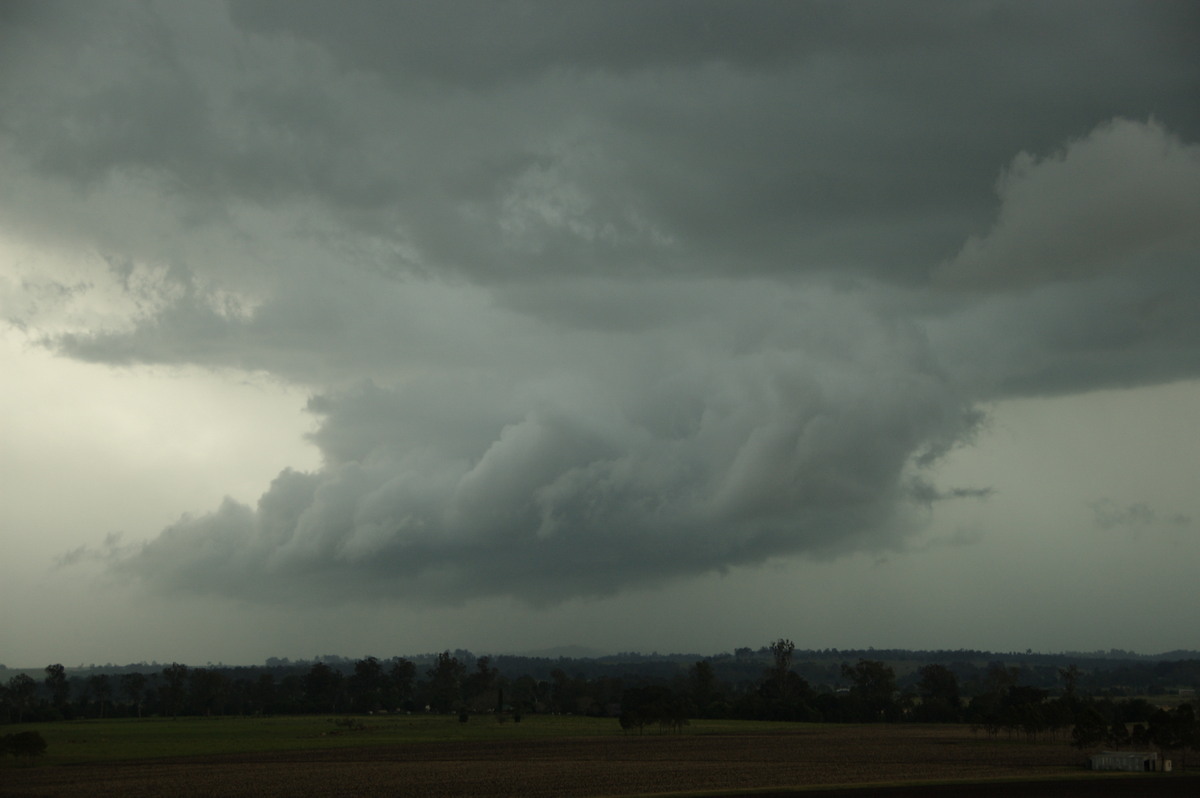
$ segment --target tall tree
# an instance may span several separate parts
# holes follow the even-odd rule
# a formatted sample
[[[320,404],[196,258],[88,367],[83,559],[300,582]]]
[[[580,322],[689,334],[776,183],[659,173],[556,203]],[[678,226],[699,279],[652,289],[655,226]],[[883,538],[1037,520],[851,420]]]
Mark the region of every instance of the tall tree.
[[[900,708],[895,699],[896,685],[894,669],[879,661],[861,659],[854,667],[844,663],[842,667],[843,676],[851,679],[854,684],[850,692],[863,703],[866,715],[862,720],[875,721],[893,721],[898,719]]]
[[[16,714],[16,719],[19,723],[32,712],[36,704],[37,684],[33,678],[24,673],[18,673],[10,679],[7,685],[7,691],[10,703]]]
[[[563,668],[556,668],[550,671],[550,692],[551,704],[556,712],[568,712],[573,700],[570,680]]]
[[[65,716],[69,710],[70,685],[66,678],[65,669],[62,664],[52,664],[45,667],[46,676],[44,682],[50,694],[52,706]]]
[[[181,709],[186,692],[186,683],[189,670],[187,666],[179,663],[173,663],[161,671],[164,679],[164,685],[160,692],[164,706],[164,714],[169,714],[173,717],[177,717]]]
[[[140,672],[131,672],[120,675],[119,680],[121,691],[136,707],[138,717],[142,717],[143,693],[148,678]]]
[[[775,681],[778,694],[782,699],[787,697],[787,677],[791,670],[791,665],[795,644],[789,639],[780,638],[770,644],[769,648],[772,654],[773,664],[769,676]]]
[[[1063,693],[1059,700],[1073,721],[1080,708],[1080,699],[1078,693],[1078,684],[1080,676],[1079,668],[1075,664],[1071,664],[1066,667],[1058,669],[1058,674],[1063,683]]]
[[[1191,704],[1181,704],[1172,710],[1158,709],[1150,717],[1148,723],[1150,738],[1161,748],[1168,751],[1179,751],[1182,769],[1187,766],[1183,761],[1184,752],[1189,749],[1195,751],[1200,749],[1200,722]]]
[[[107,674],[100,673],[89,676],[87,683],[89,691],[95,698],[99,705],[101,719],[105,717],[105,710],[107,703],[111,697],[112,691],[112,686],[110,678]]]
[[[230,687],[228,678],[215,668],[195,668],[190,673],[188,680],[193,708],[207,716],[223,713],[228,692]]]
[[[490,656],[481,656],[476,661],[476,671],[465,678],[464,685],[465,699],[473,710],[477,711],[492,707],[497,705],[496,691],[499,670],[491,666]]]
[[[311,667],[305,677],[304,682],[305,693],[309,701],[314,708],[331,712],[337,712],[338,702],[342,692],[342,674],[323,662],[316,662]]]
[[[707,717],[711,706],[716,699],[717,693],[716,678],[711,663],[707,660],[702,660],[695,663],[689,671],[689,693],[697,713],[701,717]]]
[[[410,707],[413,698],[416,673],[416,667],[414,663],[404,658],[396,658],[393,663],[389,676],[396,707]]]
[[[259,675],[251,690],[251,695],[254,708],[257,713],[265,716],[273,713],[276,700],[277,692],[274,675],[269,672],[259,673]]]
[[[1081,749],[1097,747],[1104,742],[1108,734],[1108,725],[1105,719],[1094,706],[1084,705],[1078,712],[1072,732],[1072,745]]]
[[[959,720],[961,705],[960,693],[957,678],[949,668],[939,664],[928,664],[918,670],[919,680],[917,686],[921,701],[916,711],[918,719],[927,722],[953,722]]]
[[[369,656],[356,662],[354,666],[354,671],[349,680],[349,689],[352,705],[356,710],[364,712],[373,711],[382,707],[383,693],[385,678],[382,664],[374,656]]]
[[[438,654],[433,670],[428,671],[431,709],[436,712],[449,712],[456,708],[461,700],[461,688],[465,667],[448,650]]]
[[[809,684],[792,670],[792,658],[795,646],[791,640],[781,638],[768,646],[772,656],[772,666],[766,670],[763,682],[759,687],[756,699],[759,704],[749,711],[755,715],[776,720],[800,721],[814,719],[815,711],[810,704],[812,697]]]

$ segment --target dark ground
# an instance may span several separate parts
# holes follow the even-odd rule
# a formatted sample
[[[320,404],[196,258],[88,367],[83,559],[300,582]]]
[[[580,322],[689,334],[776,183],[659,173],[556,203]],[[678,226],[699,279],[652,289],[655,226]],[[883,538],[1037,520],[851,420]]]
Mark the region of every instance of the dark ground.
[[[913,796],[1200,796],[1200,778],[1181,773],[1120,775],[1091,773],[1083,769],[1084,755],[1063,743],[992,740],[961,727],[889,726],[869,727],[828,726],[785,734],[708,735],[686,734],[478,743],[427,743],[399,746],[251,754],[83,765],[0,768],[0,796],[87,796],[91,798],[196,798],[200,796],[404,796],[408,798],[508,797],[533,798],[587,798],[704,790],[708,796],[817,796],[909,798]],[[826,789],[832,785],[857,785],[859,789]],[[911,782],[888,788],[871,785]]]

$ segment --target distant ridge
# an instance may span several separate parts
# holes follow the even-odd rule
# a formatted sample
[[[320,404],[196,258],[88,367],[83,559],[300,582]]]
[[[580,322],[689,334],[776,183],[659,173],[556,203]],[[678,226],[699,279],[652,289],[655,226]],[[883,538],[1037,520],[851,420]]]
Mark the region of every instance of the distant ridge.
[[[973,649],[940,649],[836,648],[814,649],[796,648],[793,653],[794,662],[851,662],[857,659],[871,659],[891,662],[930,663],[972,662],[982,664],[995,662],[1028,663],[1051,666],[1072,664],[1094,667],[1110,663],[1191,662],[1200,661],[1200,649],[1178,649],[1152,654],[1144,654],[1122,649],[1083,651],[997,651]],[[479,653],[496,658],[559,660],[574,660],[608,666],[627,664],[661,663],[692,664],[699,660],[724,661],[767,662],[771,655],[766,645],[756,649],[748,647],[707,655],[697,654],[625,651],[612,653],[582,645],[571,644],[523,651],[484,651]],[[304,668],[318,662],[345,669],[351,668],[356,661],[353,657],[325,654],[309,658],[296,659],[269,657],[264,664],[236,665],[208,662],[206,667],[229,668],[243,667]],[[65,669],[70,673],[108,672],[113,673],[130,671],[147,672],[162,670],[170,661],[153,660],[119,665],[79,664]],[[44,665],[12,666],[0,665],[0,683],[17,673],[25,673],[38,680],[44,676]],[[420,654],[403,654],[405,658],[420,663],[428,663],[437,657],[438,651]],[[467,649],[455,649],[452,654],[472,664],[478,656]],[[398,656],[384,653],[379,659],[389,660]],[[197,663],[184,663],[196,668]]]

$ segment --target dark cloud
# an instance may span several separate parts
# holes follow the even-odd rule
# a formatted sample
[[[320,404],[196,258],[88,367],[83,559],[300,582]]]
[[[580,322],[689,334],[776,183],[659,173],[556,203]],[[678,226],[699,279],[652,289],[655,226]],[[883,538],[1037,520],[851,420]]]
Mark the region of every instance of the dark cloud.
[[[1200,139],[1200,113],[1193,102],[1200,76],[1184,33],[1196,15],[1192,5],[1056,4],[1025,9],[975,4],[933,5],[925,15],[884,5],[639,3],[368,5],[231,3],[232,20],[248,34],[231,32],[218,6],[110,5],[49,17],[60,24],[36,30],[5,86],[9,141],[41,171],[92,185],[114,174],[137,174],[212,214],[232,201],[313,203],[344,232],[373,235],[416,253],[421,269],[451,270],[487,282],[519,277],[589,273],[862,271],[893,281],[918,281],[962,243],[963,232],[987,224],[993,175],[1020,149],[1045,152],[1113,117],[1156,118],[1190,140]],[[413,259],[397,258],[393,268],[414,268]]]
[[[909,489],[912,499],[928,507],[937,502],[958,499],[985,499],[991,496],[995,491],[990,487],[978,488],[954,488],[942,490],[924,480],[914,479]]]
[[[1110,499],[1102,499],[1090,503],[1096,525],[1105,530],[1117,529],[1127,531],[1139,532],[1144,529],[1160,526],[1187,527],[1192,526],[1192,519],[1185,515],[1176,513],[1163,517],[1145,502],[1136,502],[1123,507]]]
[[[283,474],[255,509],[229,503],[213,515],[182,521],[127,562],[124,566],[160,586],[204,586],[219,571],[222,592],[286,593],[298,582],[335,592],[354,573],[357,594],[462,596],[497,592],[537,601],[616,591],[624,587],[799,551],[828,556],[864,545],[888,547],[905,525],[905,507],[926,501],[909,493],[913,455],[966,437],[979,418],[936,370],[918,330],[901,322],[886,322],[857,306],[857,300],[823,292],[785,302],[738,284],[723,285],[726,307],[792,305],[760,325],[739,318],[740,332],[714,320],[707,350],[693,348],[706,331],[695,322],[632,334],[609,330],[566,334],[547,352],[547,362],[528,376],[437,373],[431,381],[413,377],[389,388],[374,384],[313,398],[309,408],[324,419],[314,436],[327,464],[318,474]],[[501,352],[497,368],[519,361]]]
[[[544,602],[800,553],[826,557],[857,549],[898,549],[940,500],[988,496],[988,486],[936,486],[928,469],[974,434],[988,400],[1192,378],[1199,374],[1200,71],[1187,32],[1197,30],[1193,3],[1008,4],[450,3],[430,5],[239,2],[225,6],[152,3],[41,9],[21,22],[1,80],[0,175],[19,190],[1,206],[36,238],[81,241],[108,264],[95,278],[130,308],[44,336],[63,355],[96,362],[186,364],[261,371],[310,387],[323,466],[314,473],[282,472],[254,508],[231,500],[212,513],[182,519],[115,566],[157,588],[260,598],[508,595]]]
[[[503,82],[531,78],[550,70],[585,71],[593,69],[622,72],[715,60],[747,66],[770,66],[799,57],[830,28],[831,8],[815,6],[800,11],[782,4],[763,4],[753,14],[722,3],[641,3],[453,2],[431,6],[383,5],[369,1],[340,4],[265,0],[232,4],[231,17],[239,27],[262,34],[286,34],[321,43],[348,67],[373,71],[399,81],[423,79],[488,90]]]
[[[996,395],[1057,393],[1163,382],[1195,376],[1200,365],[1200,333],[1194,300],[1200,277],[1200,237],[1192,221],[1200,215],[1200,145],[1182,142],[1153,121],[1113,120],[1043,159],[1021,153],[999,180],[1000,209],[990,231],[969,238],[957,255],[939,267],[939,286],[960,292],[962,305],[931,328],[950,368]]]

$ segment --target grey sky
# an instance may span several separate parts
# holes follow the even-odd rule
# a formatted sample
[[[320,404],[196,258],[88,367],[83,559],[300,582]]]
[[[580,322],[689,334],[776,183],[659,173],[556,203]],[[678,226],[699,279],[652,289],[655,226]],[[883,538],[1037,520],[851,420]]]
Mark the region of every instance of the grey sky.
[[[762,642],[733,634],[804,636],[787,628],[760,634],[754,581],[796,584],[810,603],[857,585],[935,621],[866,619],[843,598],[831,617],[861,622],[866,646],[872,630],[911,630],[913,646],[1005,645],[961,638],[994,602],[934,612],[941,578],[1000,540],[1015,563],[1093,546],[1097,536],[1160,529],[1175,554],[1196,555],[1194,498],[1175,484],[1196,463],[1187,446],[1200,363],[1200,40],[1200,11],[1194,3],[351,3],[247,1],[230,3],[8,3],[0,13],[0,300],[13,382],[6,403],[31,415],[5,465],[22,472],[22,457],[58,462],[81,486],[56,488],[87,497],[94,474],[52,431],[65,424],[97,436],[132,395],[153,434],[105,437],[101,455],[173,463],[157,477],[140,464],[119,492],[43,512],[31,497],[0,518],[44,580],[87,579],[87,596],[112,611],[149,597],[159,618],[235,616],[246,640],[289,610],[342,613],[337,634],[295,628],[271,641],[285,651],[217,641],[226,659],[369,645],[384,607],[406,614],[410,647],[536,645],[596,638],[602,645],[719,648]],[[1093,484],[1050,466],[1057,438],[1027,434],[1046,418],[1091,417],[1095,407],[1120,408],[1104,425],[1143,431],[1133,444],[1090,449],[1072,462]],[[1165,629],[1126,642],[1075,631],[1086,601],[1031,632],[1040,647],[1179,647],[1190,644]],[[1095,469],[1142,446],[1154,479]],[[81,380],[60,416],[37,413],[56,381]],[[633,624],[629,608],[650,600],[685,611]],[[47,650],[51,617],[9,644]],[[1013,563],[1013,577],[1052,592],[1053,576]],[[542,631],[489,634],[485,617]],[[1054,525],[1057,537],[1027,539],[1016,525]],[[176,457],[162,431],[193,430]],[[1106,573],[1115,548],[1078,567]],[[996,436],[1006,429],[1027,442],[1018,455]],[[1163,452],[1156,423],[1182,430]],[[111,637],[148,650],[135,632],[113,628]],[[1147,420],[1136,409],[1158,402],[1171,414]],[[25,468],[21,483],[54,492]],[[704,617],[726,619],[706,637]]]

